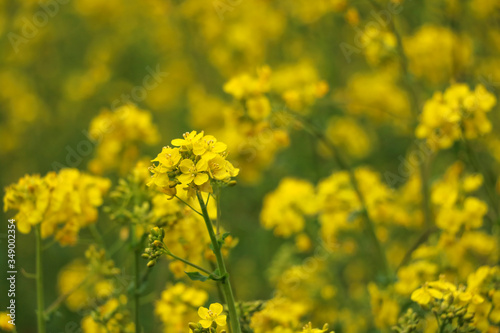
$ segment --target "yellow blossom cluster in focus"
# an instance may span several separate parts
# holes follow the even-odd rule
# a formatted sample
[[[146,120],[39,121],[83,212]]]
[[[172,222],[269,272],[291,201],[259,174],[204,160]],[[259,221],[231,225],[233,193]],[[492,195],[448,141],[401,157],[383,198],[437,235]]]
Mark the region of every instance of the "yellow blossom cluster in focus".
[[[164,147],[157,157],[151,161],[159,163],[150,168],[153,174],[148,186],[153,186],[158,188],[163,192],[171,196],[175,196],[177,192],[176,185],[181,184],[189,193],[198,190],[211,193],[213,191],[212,186],[218,182],[220,184],[228,184],[232,178],[238,175],[239,169],[235,168],[227,159],[227,145],[219,141],[213,136],[194,131],[184,134],[182,139],[175,139],[171,141],[174,148],[168,147]]]

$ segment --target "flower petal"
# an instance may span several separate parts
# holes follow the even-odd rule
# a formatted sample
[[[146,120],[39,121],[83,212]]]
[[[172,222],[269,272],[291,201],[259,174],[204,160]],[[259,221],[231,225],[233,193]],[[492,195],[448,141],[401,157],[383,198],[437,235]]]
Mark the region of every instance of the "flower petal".
[[[210,311],[211,311],[217,315],[219,315],[223,310],[223,306],[221,304],[217,303],[214,303],[209,306]]]
[[[186,145],[189,143],[186,140],[182,139],[173,139],[171,142],[172,145],[177,146],[181,146]]]
[[[183,159],[179,166],[181,172],[186,173],[190,173],[192,172],[191,169],[194,168],[194,163],[192,160],[188,159]]]
[[[203,328],[209,328],[211,325],[213,321],[211,320],[202,319],[198,322],[202,325]]]
[[[208,174],[204,173],[198,173],[194,179],[194,183],[199,186],[205,183],[209,180],[209,178]]]
[[[227,145],[221,142],[216,142],[211,150],[216,153],[221,153],[225,151],[227,149]]]
[[[221,315],[219,316],[215,319],[215,320],[218,326],[225,326],[226,324],[226,320],[227,316],[225,315]]]
[[[200,318],[205,319],[208,317],[208,309],[204,307],[199,307],[198,312],[198,316],[199,314]]]
[[[197,162],[196,167],[197,171],[206,171],[208,168],[208,164],[207,160],[203,159],[201,159]]]
[[[187,185],[191,183],[195,177],[191,174],[181,174],[183,175],[179,175],[177,178],[182,184]]]

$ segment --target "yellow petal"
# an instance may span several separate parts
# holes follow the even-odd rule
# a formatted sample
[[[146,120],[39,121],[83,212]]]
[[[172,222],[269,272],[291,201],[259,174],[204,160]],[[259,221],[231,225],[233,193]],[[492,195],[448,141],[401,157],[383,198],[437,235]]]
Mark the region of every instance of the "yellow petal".
[[[200,318],[205,319],[208,317],[208,309],[204,307],[199,307],[198,312],[198,316],[199,314]]]
[[[223,306],[221,304],[217,303],[214,303],[210,305],[210,311],[211,311],[217,315],[219,315],[223,310]]]
[[[412,293],[411,298],[413,301],[418,303],[421,305],[425,305],[429,303],[431,299],[430,295],[422,288],[416,290]]]
[[[179,167],[182,173],[188,173],[192,172],[190,170],[194,167],[194,163],[192,160],[188,159],[185,159],[180,163]]]
[[[481,295],[475,294],[472,299],[472,303],[476,305],[479,304],[483,303],[484,302],[484,298]]]
[[[216,142],[211,150],[216,153],[221,153],[225,151],[227,149],[227,145],[221,142]]]
[[[206,149],[205,145],[202,143],[195,143],[193,147],[193,153],[196,155],[203,155],[205,153]]]
[[[209,328],[211,325],[213,321],[211,320],[202,319],[198,322],[202,325],[203,328]]]
[[[219,316],[215,319],[215,320],[218,326],[225,326],[226,324],[226,320],[227,316],[225,315],[221,315]]]
[[[177,177],[177,178],[182,184],[186,185],[190,184],[195,177],[194,178],[192,174],[183,174]]]
[[[175,146],[181,146],[186,145],[189,143],[186,140],[182,139],[175,139],[171,141],[171,144]]]
[[[431,296],[437,299],[442,299],[444,297],[443,293],[435,289],[431,288],[427,289],[427,291]]]
[[[206,171],[208,169],[208,165],[207,160],[203,159],[201,159],[197,162],[196,167],[197,171]]]
[[[205,183],[209,180],[209,178],[208,174],[202,173],[198,173],[194,179],[194,183],[199,186]]]

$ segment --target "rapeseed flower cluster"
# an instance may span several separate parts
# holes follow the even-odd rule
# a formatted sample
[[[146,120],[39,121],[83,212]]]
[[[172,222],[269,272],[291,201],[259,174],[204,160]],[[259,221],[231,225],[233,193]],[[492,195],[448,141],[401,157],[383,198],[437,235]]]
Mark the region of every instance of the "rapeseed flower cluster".
[[[155,304],[155,312],[163,324],[164,332],[171,332],[186,331],[187,322],[196,321],[199,319],[198,312],[198,308],[205,304],[208,298],[208,294],[205,290],[195,287],[190,287],[183,283],[179,282],[174,285],[170,284],[166,286],[166,289],[162,291],[158,300]]]
[[[92,119],[89,130],[89,137],[97,144],[95,156],[89,163],[88,167],[90,171],[96,174],[102,174],[111,170],[116,170],[121,174],[127,173],[133,166],[139,157],[139,144],[153,145],[159,141],[160,137],[157,127],[152,123],[152,115],[148,111],[142,110],[132,104],[126,104],[113,111],[107,110],[103,110],[99,115]]]
[[[4,199],[4,210],[17,210],[15,217],[19,231],[23,233],[29,233],[33,226],[40,225],[43,239],[51,236],[62,245],[75,245],[77,241],[79,230],[96,222],[98,215],[97,208],[102,205],[104,196],[111,185],[108,179],[92,176],[75,169],[62,169],[59,173],[52,172],[43,177],[36,175],[27,175],[20,179],[19,182],[6,188]]]
[[[213,186],[229,185],[231,182],[231,178],[238,175],[239,169],[235,168],[227,159],[227,145],[218,141],[215,137],[194,131],[184,134],[182,139],[175,139],[171,141],[174,148],[168,147],[164,147],[159,155],[151,162],[159,162],[150,169],[153,174],[148,186],[153,186],[163,192],[174,197],[177,193],[177,185],[182,184],[183,188],[188,192],[201,191],[209,193],[213,193]]]
[[[49,0],[0,3],[0,32],[6,36],[0,55],[0,139],[1,173],[5,182],[4,209],[8,213],[6,262],[17,270],[16,302],[18,318],[14,327],[10,313],[0,312],[0,331],[41,332],[77,329],[87,333],[151,332],[234,333],[333,333],[384,332],[443,333],[500,331],[500,176],[500,146],[498,105],[500,74],[499,0],[430,1],[372,0],[263,1],[215,0],[73,1]],[[194,128],[160,150],[161,139]]]
[[[425,103],[421,116],[419,125],[416,130],[416,136],[422,139],[426,139],[428,145],[434,150],[450,148],[454,142],[458,141],[464,138],[469,140],[474,139],[491,132],[492,126],[486,114],[496,105],[496,97],[492,94],[482,85],[478,85],[473,92],[466,84],[455,84],[447,88],[444,93],[435,93],[432,98]]]

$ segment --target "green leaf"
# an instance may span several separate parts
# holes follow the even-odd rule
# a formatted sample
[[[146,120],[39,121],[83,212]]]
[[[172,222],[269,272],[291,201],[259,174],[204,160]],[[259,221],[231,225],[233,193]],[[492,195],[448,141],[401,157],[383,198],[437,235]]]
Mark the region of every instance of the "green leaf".
[[[204,282],[210,278],[206,276],[205,276],[198,272],[185,272],[191,280],[196,281],[200,281]]]

